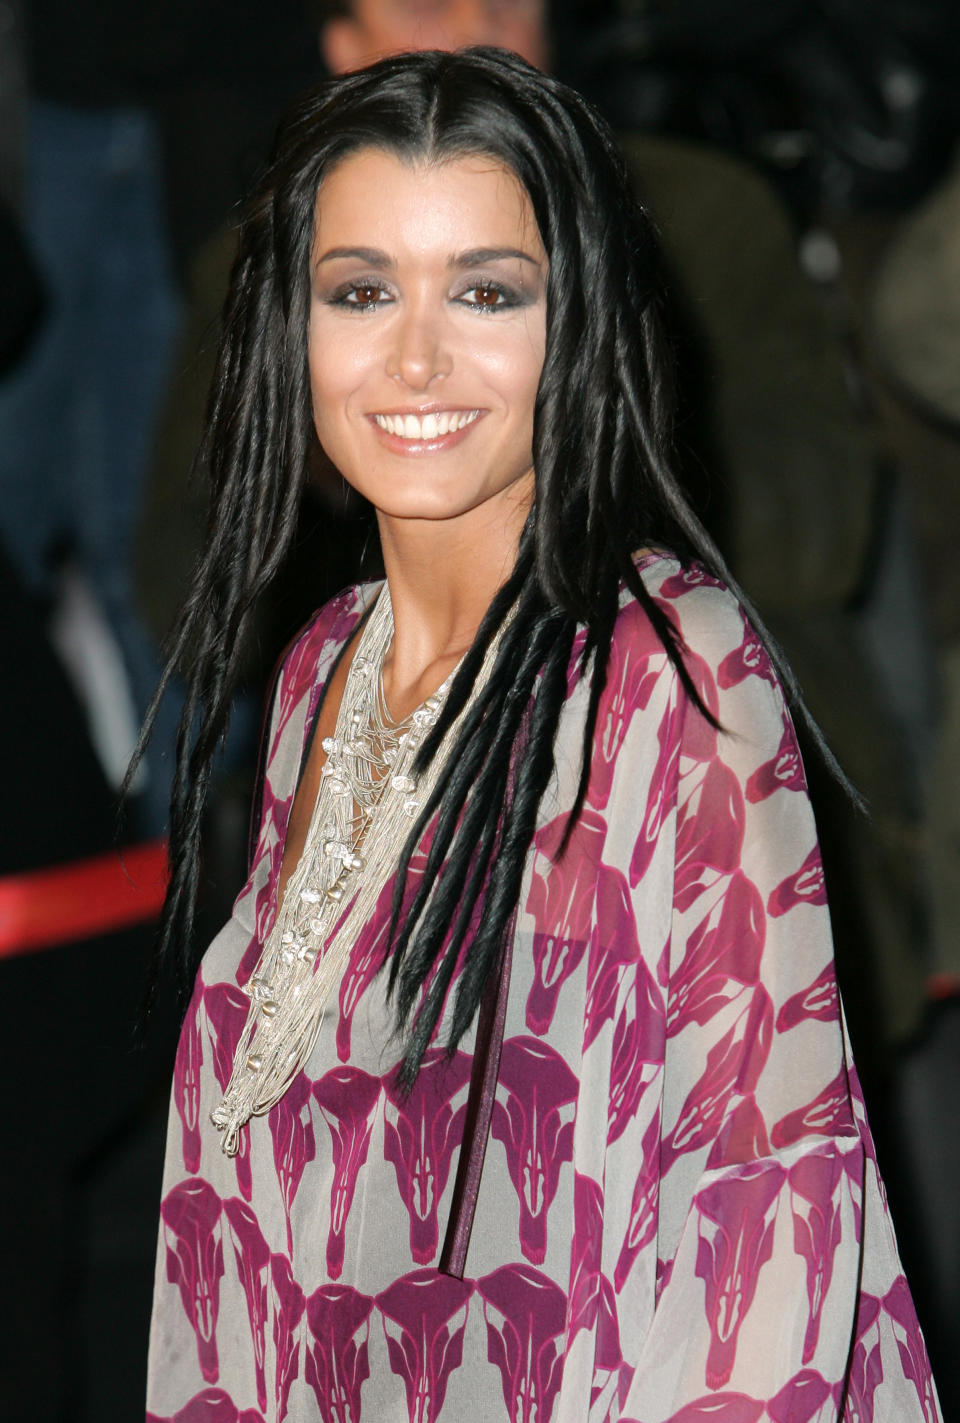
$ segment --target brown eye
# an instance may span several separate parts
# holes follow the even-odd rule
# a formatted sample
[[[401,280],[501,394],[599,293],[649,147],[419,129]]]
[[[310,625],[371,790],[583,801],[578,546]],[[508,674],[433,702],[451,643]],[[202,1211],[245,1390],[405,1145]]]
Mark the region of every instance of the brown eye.
[[[389,288],[375,278],[344,281],[327,299],[330,305],[342,309],[365,312],[374,310],[378,307],[392,304],[394,297]]]
[[[382,296],[382,289],[374,284],[365,283],[353,288],[354,304],[362,306],[372,306],[377,304]]]
[[[521,299],[517,292],[499,281],[485,280],[474,283],[460,295],[459,300],[476,311],[490,312],[520,305]]]
[[[500,304],[502,297],[501,290],[491,284],[479,284],[473,290],[474,302],[478,307],[491,308]]]

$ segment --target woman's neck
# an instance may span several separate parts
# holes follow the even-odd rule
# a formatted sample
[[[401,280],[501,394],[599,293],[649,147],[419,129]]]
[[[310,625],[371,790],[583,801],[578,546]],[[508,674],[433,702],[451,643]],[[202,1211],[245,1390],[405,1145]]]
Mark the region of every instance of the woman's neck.
[[[529,508],[529,497],[512,489],[506,497],[491,501],[452,520],[410,520],[378,515],[384,563],[394,612],[394,638],[383,667],[384,694],[392,716],[402,719],[442,683],[475,639],[476,631],[492,600],[513,569],[522,528]]]

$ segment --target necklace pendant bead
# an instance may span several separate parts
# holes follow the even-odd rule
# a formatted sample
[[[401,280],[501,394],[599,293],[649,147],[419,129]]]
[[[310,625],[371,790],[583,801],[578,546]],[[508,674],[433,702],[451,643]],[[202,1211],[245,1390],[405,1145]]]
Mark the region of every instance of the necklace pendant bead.
[[[264,1016],[269,1019],[274,1018],[278,1010],[278,1004],[272,999],[265,999],[261,1005],[261,1010]]]
[[[412,778],[401,775],[391,777],[391,785],[393,789],[399,792],[407,792],[415,789],[415,783]]]
[[[257,1073],[261,1071],[263,1066],[263,1060],[261,1054],[251,1054],[247,1059],[247,1067],[250,1072]]]
[[[308,904],[315,904],[319,902],[321,898],[321,894],[317,891],[313,889],[303,889],[300,894],[301,901]]]
[[[418,810],[420,802],[414,798],[409,798],[404,801],[402,810],[408,817],[413,818]]]

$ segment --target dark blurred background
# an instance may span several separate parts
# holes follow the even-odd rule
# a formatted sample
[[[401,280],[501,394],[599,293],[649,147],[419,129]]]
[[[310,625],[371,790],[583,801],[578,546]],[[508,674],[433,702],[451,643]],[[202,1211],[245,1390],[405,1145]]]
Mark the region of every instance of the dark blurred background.
[[[13,1423],[141,1418],[163,1145],[177,1013],[162,993],[143,1043],[133,1033],[160,888],[178,689],[173,687],[117,828],[118,790],[204,526],[203,470],[193,466],[241,199],[267,152],[276,115],[329,68],[349,68],[394,48],[504,42],[581,88],[612,122],[658,229],[681,401],[676,457],[694,504],[794,663],[812,711],[872,810],[865,821],[808,757],[831,897],[841,988],[903,1254],[949,1421],[960,1408],[960,586],[960,8],[942,0],[311,0],[140,0],[0,0],[0,625],[8,795],[0,840],[0,987],[7,1007],[4,1032],[2,1414]],[[261,701],[277,653],[313,609],[378,559],[368,519],[318,467],[288,566],[260,614],[207,822],[202,933],[216,929],[242,882]]]

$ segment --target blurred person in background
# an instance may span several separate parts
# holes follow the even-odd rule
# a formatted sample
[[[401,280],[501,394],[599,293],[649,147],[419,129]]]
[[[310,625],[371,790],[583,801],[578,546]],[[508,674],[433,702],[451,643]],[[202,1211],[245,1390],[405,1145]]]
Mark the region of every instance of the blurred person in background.
[[[548,66],[550,55],[546,14],[547,0],[312,0],[323,58],[332,74],[342,74],[390,54],[427,49],[452,50],[466,45],[493,44],[517,53],[542,69]]]
[[[4,813],[0,827],[0,992],[10,1009],[4,1024],[3,1070],[9,1085],[0,1127],[0,1198],[8,1228],[4,1234],[0,1350],[4,1417],[15,1423],[54,1423],[64,1417],[68,1395],[82,1418],[81,1395],[96,1375],[94,1330],[85,1335],[78,1318],[97,1316],[114,1338],[123,1338],[107,1292],[138,1284],[122,1231],[105,1249],[92,1244],[100,1219],[89,1192],[108,1181],[109,1144],[126,1133],[143,1093],[163,1080],[164,1036],[159,1032],[148,1059],[129,1055],[130,1024],[153,927],[81,935],[74,926],[78,883],[64,893],[49,868],[82,866],[114,845],[116,803],[91,743],[83,708],[50,642],[46,607],[24,583],[0,544],[0,739],[5,748]],[[0,379],[19,368],[42,333],[49,295],[21,219],[24,196],[24,136],[27,88],[20,6],[6,5],[0,20]],[[79,1061],[87,1066],[92,1093],[81,1110],[59,1113],[57,1126],[50,1131],[50,1102],[66,1100]],[[136,1386],[140,1372],[134,1361],[129,1370]]]
[[[157,633],[145,617],[133,570],[134,540],[180,323],[183,254],[225,218],[243,182],[235,173],[277,107],[311,76],[310,32],[299,0],[279,0],[267,14],[259,0],[146,0],[140,5],[34,0],[25,8],[20,118],[3,135],[19,134],[23,232],[48,297],[44,317],[30,348],[0,384],[0,535],[9,561],[29,591],[49,608],[61,655],[86,707],[94,741],[109,781],[117,788],[160,664]],[[156,835],[164,830],[175,719],[168,714],[168,737],[161,731],[128,805],[133,832]]]
[[[281,46],[283,16],[299,4],[191,4],[4,0],[0,10],[0,719],[7,756],[3,829],[0,835],[0,992],[11,1011],[4,1029],[3,1069],[9,1085],[0,1141],[0,1188],[5,1222],[0,1363],[3,1417],[11,1423],[79,1423],[135,1417],[142,1406],[155,1212],[150,1202],[162,1159],[162,1111],[169,1072],[168,1005],[159,1001],[146,1047],[135,1051],[134,1028],[156,913],[169,791],[162,733],[118,831],[117,792],[131,738],[158,673],[157,641],[145,629],[131,582],[131,545],[178,319],[177,259],[214,208],[220,223],[234,196],[229,175],[266,105],[270,115],[297,85]],[[227,130],[232,148],[192,189],[180,160],[200,130],[209,146]],[[294,50],[309,75],[311,35],[303,18]],[[255,74],[238,62],[246,43],[255,52]]]
[[[939,1003],[926,1034],[907,1052],[898,1084],[899,1115],[921,1187],[916,1199],[917,1228],[929,1282],[926,1287],[944,1324],[931,1331],[946,1362],[955,1351],[960,1310],[960,1221],[955,1184],[960,1177],[960,1104],[953,1086],[960,1078],[960,802],[960,586],[956,553],[960,513],[960,163],[923,201],[896,222],[872,274],[866,298],[869,338],[883,385],[889,420],[912,477],[931,579],[941,672],[939,716],[929,772],[928,827],[931,906],[931,985]],[[960,1410],[959,1369],[947,1367],[944,1403]]]
[[[85,704],[104,772],[118,789],[130,738],[147,703],[159,660],[135,607],[129,558],[154,429],[177,325],[178,299],[170,261],[162,183],[160,141],[138,63],[142,41],[114,7],[60,6],[53,0],[35,0],[26,14],[22,173],[22,228],[48,297],[42,322],[23,358],[0,381],[0,535],[6,556],[28,592],[54,610],[62,653]],[[163,828],[169,783],[163,768],[170,746],[162,734],[141,778],[141,831],[157,835]]]

